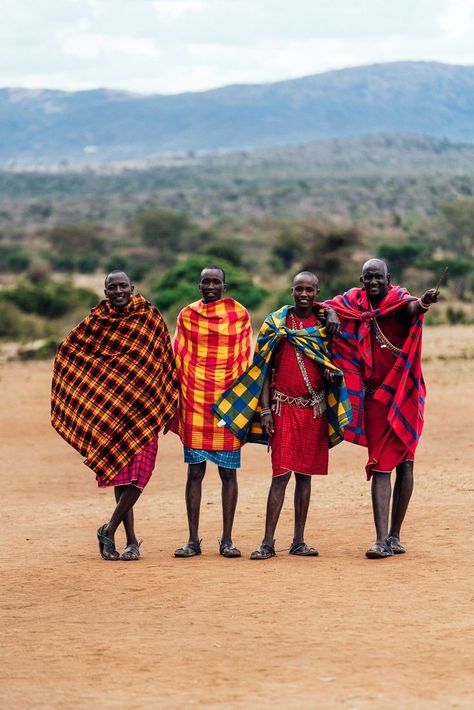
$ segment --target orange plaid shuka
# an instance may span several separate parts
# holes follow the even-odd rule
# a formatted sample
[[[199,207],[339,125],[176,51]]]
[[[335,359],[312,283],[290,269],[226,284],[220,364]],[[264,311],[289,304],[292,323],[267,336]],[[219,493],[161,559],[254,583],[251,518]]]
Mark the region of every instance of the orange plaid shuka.
[[[232,298],[225,298],[206,304],[201,300],[187,306],[179,313],[174,346],[181,395],[179,433],[185,447],[215,451],[228,451],[239,449],[243,443],[226,427],[217,428],[217,420],[211,409],[217,399],[248,367],[251,349],[251,328],[250,317],[246,309]]]
[[[178,402],[178,384],[172,349],[168,331],[159,311],[140,295],[135,295],[123,309],[115,310],[107,300],[100,302],[91,312],[61,343],[54,364],[51,407],[52,425],[69,444],[86,458],[85,462],[104,482],[112,480],[175,414]]]

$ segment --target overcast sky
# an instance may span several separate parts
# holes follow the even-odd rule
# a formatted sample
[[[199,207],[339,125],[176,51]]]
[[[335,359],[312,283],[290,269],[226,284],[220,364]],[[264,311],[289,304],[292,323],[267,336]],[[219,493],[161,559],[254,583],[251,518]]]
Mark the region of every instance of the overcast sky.
[[[474,0],[1,0],[0,31],[0,86],[75,90],[103,87],[150,93],[173,93],[202,90],[234,83],[259,83],[297,77],[343,67],[398,60],[434,60],[456,64],[474,64]]]

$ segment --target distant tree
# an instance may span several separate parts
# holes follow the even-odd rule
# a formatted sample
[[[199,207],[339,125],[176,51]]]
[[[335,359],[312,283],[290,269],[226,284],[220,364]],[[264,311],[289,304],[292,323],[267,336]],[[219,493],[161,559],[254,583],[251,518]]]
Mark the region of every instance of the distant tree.
[[[272,262],[276,270],[281,273],[291,268],[293,264],[301,258],[304,253],[305,248],[298,225],[294,223],[288,223],[283,225],[275,237],[275,241],[272,247],[272,253],[273,257]]]
[[[321,293],[323,297],[345,290],[356,284],[360,271],[360,258],[357,253],[362,244],[362,235],[358,227],[350,224],[346,225],[337,225],[325,224],[315,221],[304,222],[302,238],[307,248],[302,267],[314,272],[319,276],[321,283]]]
[[[157,250],[176,251],[182,244],[184,234],[190,229],[191,225],[189,218],[185,214],[157,208],[149,208],[138,213],[135,219],[135,228],[144,244]]]
[[[440,209],[442,217],[441,224],[441,228],[444,234],[444,242],[447,248],[451,250],[459,256],[470,258],[474,255],[474,199],[466,197],[447,202],[442,205]]]
[[[26,270],[30,264],[30,257],[19,245],[0,245],[0,272],[20,273]]]
[[[61,256],[65,256],[73,259],[79,256],[85,255],[93,253],[98,254],[104,253],[106,249],[106,244],[103,228],[99,225],[91,223],[86,223],[82,224],[64,224],[56,226],[49,231],[49,240],[54,254]]]
[[[242,262],[240,250],[236,244],[232,244],[221,242],[216,242],[209,245],[205,250],[205,254],[215,257],[217,260],[222,259],[236,266],[240,266]]]
[[[427,244],[417,241],[408,241],[400,244],[386,243],[381,244],[377,250],[377,256],[387,262],[393,280],[402,280],[404,270],[413,265],[416,259],[426,252],[430,248]]]

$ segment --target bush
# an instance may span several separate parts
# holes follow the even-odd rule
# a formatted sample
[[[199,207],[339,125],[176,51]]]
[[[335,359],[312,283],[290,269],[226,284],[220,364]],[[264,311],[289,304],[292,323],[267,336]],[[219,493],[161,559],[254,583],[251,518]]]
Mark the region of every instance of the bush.
[[[151,268],[150,259],[144,260],[135,257],[131,257],[121,254],[116,254],[108,259],[105,265],[106,270],[109,272],[117,270],[122,270],[127,273],[132,281],[141,281]]]
[[[446,316],[447,320],[450,325],[460,324],[464,324],[468,322],[468,318],[466,312],[461,308],[456,309],[452,307],[448,307],[446,311]]]
[[[30,257],[22,248],[17,245],[2,245],[0,248],[0,272],[20,273],[26,270],[30,264]]]
[[[35,316],[25,314],[16,306],[2,296],[0,299],[0,338],[4,339],[19,340],[31,340],[36,338],[45,336],[48,330],[47,325]]]
[[[103,228],[99,225],[88,223],[83,224],[65,224],[54,227],[49,233],[49,240],[54,253],[64,257],[68,256],[73,258],[82,255],[87,255],[93,253],[100,254],[104,253],[106,244],[103,235]]]
[[[202,269],[210,265],[210,257],[203,255],[190,257],[167,270],[162,277],[153,283],[151,289],[153,299],[161,310],[165,310],[181,308],[191,302],[199,300],[200,296],[198,285]],[[264,289],[255,285],[248,274],[224,260],[220,259],[217,265],[225,270],[227,291],[229,295],[237,300],[250,309],[256,308],[263,300],[268,292]]]
[[[90,308],[98,302],[96,294],[86,289],[73,287],[68,282],[58,283],[50,280],[35,284],[24,281],[17,284],[14,288],[5,291],[3,296],[23,312],[36,314],[46,318],[57,318],[79,307]]]
[[[241,257],[240,250],[237,245],[215,242],[205,249],[205,254],[212,256],[219,260],[223,259],[231,264],[235,266],[240,266],[242,262]]]
[[[17,353],[20,360],[38,360],[53,359],[59,346],[59,342],[56,338],[48,337],[36,346],[31,345],[23,348]]]

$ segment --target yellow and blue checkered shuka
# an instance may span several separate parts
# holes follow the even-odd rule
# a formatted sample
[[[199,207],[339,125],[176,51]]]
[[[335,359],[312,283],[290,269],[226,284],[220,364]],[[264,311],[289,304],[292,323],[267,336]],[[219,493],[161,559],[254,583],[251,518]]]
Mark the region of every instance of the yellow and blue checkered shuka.
[[[268,315],[260,330],[252,363],[249,367],[217,401],[213,407],[215,417],[220,420],[242,441],[258,443],[267,443],[267,437],[263,434],[260,424],[260,406],[259,402],[264,380],[273,354],[280,340],[285,338],[307,356],[323,367],[336,372],[339,376],[335,382],[327,382],[326,391],[328,426],[328,444],[331,448],[342,441],[344,428],[351,420],[352,411],[342,372],[334,365],[329,355],[325,328],[320,326],[297,330],[290,329],[286,324],[286,318],[290,306],[286,306]]]

